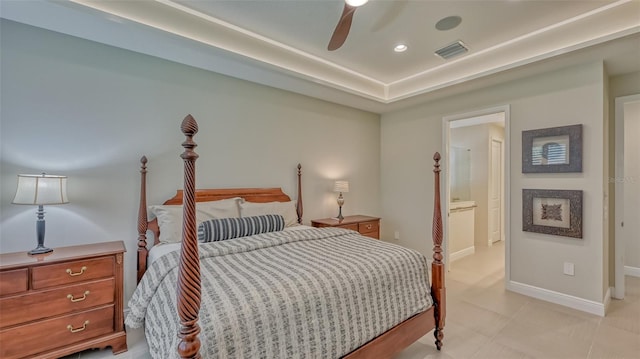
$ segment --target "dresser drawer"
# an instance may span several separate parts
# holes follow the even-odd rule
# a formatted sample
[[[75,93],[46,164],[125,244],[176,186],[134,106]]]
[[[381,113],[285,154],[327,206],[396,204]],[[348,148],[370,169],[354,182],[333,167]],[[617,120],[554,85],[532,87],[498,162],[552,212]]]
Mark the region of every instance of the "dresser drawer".
[[[365,233],[361,233],[361,235],[375,239],[379,239],[379,233],[377,232],[367,232]]]
[[[76,283],[89,280],[114,276],[114,257],[105,257],[89,260],[72,261],[60,264],[33,267],[32,272],[32,289],[41,289],[49,287]]]
[[[373,232],[378,233],[379,229],[379,221],[370,221],[366,222],[362,222],[358,224],[358,231],[362,234],[369,233]]]
[[[341,228],[349,229],[351,230],[358,231],[358,224],[356,223],[352,223],[354,224],[348,224],[336,226],[336,227]]]
[[[6,359],[21,358],[38,353],[114,332],[114,306],[109,306],[65,316],[2,330],[0,332],[0,357]]]
[[[18,324],[83,310],[93,307],[113,303],[115,294],[115,282],[114,278],[110,278],[53,289],[8,297],[0,299],[0,328],[4,328]]]
[[[3,296],[16,293],[25,292],[28,288],[28,269],[24,268],[25,269],[12,270],[8,271],[0,272],[0,296]]]

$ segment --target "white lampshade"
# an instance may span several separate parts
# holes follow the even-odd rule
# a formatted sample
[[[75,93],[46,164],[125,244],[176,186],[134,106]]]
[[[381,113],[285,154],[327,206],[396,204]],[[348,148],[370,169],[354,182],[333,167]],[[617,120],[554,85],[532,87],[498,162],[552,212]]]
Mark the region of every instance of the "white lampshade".
[[[334,192],[342,192],[344,193],[349,192],[349,182],[347,181],[335,181],[334,188]]]
[[[45,205],[64,204],[69,202],[67,195],[67,176],[41,175],[28,175],[20,174],[18,177],[18,183],[15,197],[12,203],[16,204]]]
[[[356,7],[357,7],[361,6],[365,4],[370,0],[345,0],[346,3],[351,6]]]

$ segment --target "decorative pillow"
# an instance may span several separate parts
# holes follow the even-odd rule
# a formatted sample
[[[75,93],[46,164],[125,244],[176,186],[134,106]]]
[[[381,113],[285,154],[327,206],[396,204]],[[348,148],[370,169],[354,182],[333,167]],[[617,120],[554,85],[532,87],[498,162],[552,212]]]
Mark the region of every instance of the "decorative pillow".
[[[240,216],[243,217],[255,216],[269,214],[278,214],[284,217],[285,227],[288,227],[298,225],[298,220],[295,201],[285,202],[270,202],[264,203],[246,202],[247,201],[240,203]]]
[[[157,217],[160,230],[160,242],[165,243],[171,243],[180,242],[182,239],[183,205],[154,205],[149,207],[149,210]],[[239,217],[239,203],[242,199],[238,197],[234,198],[216,201],[204,202],[196,202],[196,224],[198,225],[204,221],[215,218],[220,218]]]
[[[203,242],[209,242],[220,241],[264,233],[284,230],[284,218],[280,215],[266,215],[237,218],[230,218],[212,219],[202,222],[198,227],[198,241]]]

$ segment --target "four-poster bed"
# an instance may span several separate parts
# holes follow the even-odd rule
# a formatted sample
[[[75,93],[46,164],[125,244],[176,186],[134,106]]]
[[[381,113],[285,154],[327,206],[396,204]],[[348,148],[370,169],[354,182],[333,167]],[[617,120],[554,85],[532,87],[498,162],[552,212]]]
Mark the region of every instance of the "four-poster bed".
[[[170,335],[161,330],[177,315],[180,320],[177,336],[180,341],[165,353],[157,352],[156,356],[177,354],[182,358],[200,358],[204,348],[206,357],[241,357],[248,352],[261,357],[296,357],[302,354],[308,357],[388,358],[402,350],[433,329],[438,351],[442,345],[445,311],[444,266],[442,262],[442,225],[439,183],[439,153],[434,156],[435,193],[433,227],[434,250],[430,286],[425,256],[405,248],[363,237],[352,231],[337,228],[315,229],[296,228],[218,242],[216,247],[199,246],[196,217],[197,203],[238,198],[250,203],[289,202],[290,198],[278,188],[220,189],[195,190],[195,145],[193,138],[197,131],[197,122],[189,115],[183,120],[181,128],[186,137],[182,157],[184,161],[184,189],[166,201],[165,205],[183,204],[183,224],[181,249],[148,265],[147,230],[153,231],[156,245],[161,234],[157,219],[148,222],[146,196],[146,157],[141,160],[141,191],[138,221],[138,287],[130,303],[131,311],[126,324],[134,326],[144,323],[148,341],[158,341]],[[301,168],[298,164],[297,222],[302,224]],[[165,278],[172,278],[178,293],[166,290]],[[378,266],[368,264],[368,256],[377,256]],[[244,298],[255,294],[261,300]],[[242,307],[235,314],[235,305]],[[148,266],[151,273],[144,277]],[[266,307],[263,313],[257,307]]]

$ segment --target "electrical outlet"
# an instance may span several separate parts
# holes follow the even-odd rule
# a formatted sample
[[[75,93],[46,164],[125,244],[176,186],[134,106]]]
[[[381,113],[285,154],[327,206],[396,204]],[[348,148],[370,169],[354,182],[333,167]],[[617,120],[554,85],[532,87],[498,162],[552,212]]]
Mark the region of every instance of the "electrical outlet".
[[[574,263],[569,262],[565,262],[564,264],[564,268],[563,272],[565,275],[574,276]]]
[[[396,240],[400,240],[400,233],[399,231],[395,231],[394,235],[394,239]]]

